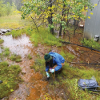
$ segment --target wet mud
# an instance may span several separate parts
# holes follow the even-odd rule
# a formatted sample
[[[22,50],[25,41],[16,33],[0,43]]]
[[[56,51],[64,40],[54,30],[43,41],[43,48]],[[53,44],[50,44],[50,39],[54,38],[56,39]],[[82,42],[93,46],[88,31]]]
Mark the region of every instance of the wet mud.
[[[61,49],[62,48],[58,48],[55,46],[44,46],[40,44],[38,44],[38,47],[34,47],[29,39],[30,38],[25,35],[22,35],[22,36],[16,39],[12,38],[12,36],[11,35],[7,36],[4,35],[0,37],[4,40],[3,46],[9,48],[11,52],[16,54],[21,55],[22,59],[22,62],[16,64],[19,64],[22,70],[22,73],[21,71],[20,75],[24,82],[23,82],[18,85],[18,89],[13,92],[9,95],[9,99],[8,100],[41,100],[45,100],[45,97],[46,93],[49,93],[53,99],[54,100],[61,100],[60,95],[64,99],[66,100],[65,92],[64,91],[64,86],[60,87],[54,91],[51,89],[48,90],[48,82],[43,80],[43,76],[38,72],[36,72],[32,69],[29,67],[34,64],[35,56],[37,54],[38,54],[43,58],[45,53],[47,53],[50,48],[53,52],[57,52],[60,53]],[[68,45],[63,46],[63,50],[64,48],[65,52],[69,52],[75,55],[75,59],[72,61],[78,63],[83,62],[88,63],[88,65],[83,65],[86,66],[93,67],[98,69],[99,70],[100,65],[97,66],[93,65],[89,65],[90,62],[91,63],[99,63],[100,59],[100,52],[93,51],[86,48],[73,45],[68,44]],[[71,42],[75,43],[79,43],[78,38],[73,38],[72,37]],[[31,54],[32,58],[32,60],[29,60],[27,57],[28,54]],[[80,66],[82,65],[78,64],[73,64],[73,66],[81,67]],[[57,93],[56,97],[53,95],[51,94],[55,92]],[[79,38],[82,37],[80,34]],[[5,100],[4,98],[1,100]],[[77,35],[76,37],[78,37]]]
[[[77,63],[73,65],[79,67],[82,66],[83,66],[87,68],[90,67],[95,68],[99,70],[100,70],[100,52],[99,51],[95,51],[85,47],[81,47],[76,45],[71,44],[67,44],[66,46],[65,44],[64,50],[68,52],[70,52],[70,53],[75,55],[75,60],[74,58],[73,62]],[[79,42],[82,40],[83,36],[83,34],[76,34],[76,35],[71,37],[69,42],[80,45],[83,45]],[[67,37],[66,37],[67,39],[69,38]]]

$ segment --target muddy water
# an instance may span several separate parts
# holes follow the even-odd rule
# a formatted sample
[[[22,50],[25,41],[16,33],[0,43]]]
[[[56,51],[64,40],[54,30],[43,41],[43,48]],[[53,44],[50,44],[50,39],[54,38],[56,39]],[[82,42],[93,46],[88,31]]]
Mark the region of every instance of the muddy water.
[[[4,47],[8,47],[12,53],[14,53],[20,55],[24,58],[26,54],[27,56],[28,52],[29,54],[30,52],[29,48],[32,48],[32,44],[30,43],[29,38],[25,35],[22,36],[17,39],[12,38],[12,35],[8,35],[10,36],[1,36],[1,37],[4,41],[3,45]]]

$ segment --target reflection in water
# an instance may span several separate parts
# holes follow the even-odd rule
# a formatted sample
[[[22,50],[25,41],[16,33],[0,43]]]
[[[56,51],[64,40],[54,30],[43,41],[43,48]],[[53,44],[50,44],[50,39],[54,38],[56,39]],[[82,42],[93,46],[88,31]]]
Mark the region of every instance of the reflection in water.
[[[31,45],[29,38],[25,35],[22,35],[22,36],[16,39],[13,38],[12,35],[8,35],[10,36],[1,36],[1,37],[4,41],[3,46],[9,48],[11,52],[22,56],[23,59],[25,55],[30,53],[29,49],[28,48],[28,47],[32,47],[32,43]]]

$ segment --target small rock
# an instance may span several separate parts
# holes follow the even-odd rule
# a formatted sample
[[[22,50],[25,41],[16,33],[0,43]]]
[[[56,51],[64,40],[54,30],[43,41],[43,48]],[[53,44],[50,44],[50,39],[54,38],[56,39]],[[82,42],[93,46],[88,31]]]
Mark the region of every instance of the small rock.
[[[81,24],[80,23],[79,27],[82,28],[85,26]]]
[[[3,35],[3,34],[0,30],[0,34]]]
[[[7,32],[10,32],[11,30],[12,29],[7,29]]]
[[[24,71],[21,72],[22,76],[23,75],[27,73]]]
[[[65,93],[60,93],[63,95]]]
[[[2,33],[6,33],[8,31],[5,29],[0,29],[0,30]]]

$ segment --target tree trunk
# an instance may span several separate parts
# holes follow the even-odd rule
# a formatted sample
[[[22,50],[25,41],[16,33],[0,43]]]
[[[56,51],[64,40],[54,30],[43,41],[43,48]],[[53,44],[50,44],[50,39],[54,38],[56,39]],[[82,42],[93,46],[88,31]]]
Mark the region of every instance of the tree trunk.
[[[76,31],[76,30],[78,27],[79,22],[80,18],[80,16],[77,21],[74,19],[74,36]]]
[[[59,36],[61,36],[62,30],[62,24],[60,24]],[[63,4],[62,15],[63,17],[65,10],[65,6],[67,5]],[[65,19],[60,20],[63,21]],[[64,4],[64,1],[63,2]]]
[[[48,22],[51,26],[53,24],[52,19],[52,10],[50,8],[50,17],[48,17]],[[49,0],[49,7],[52,7],[52,0]],[[50,28],[50,31],[53,35],[54,33],[54,28]]]
[[[62,25],[60,24],[59,36],[61,36],[62,30]]]

